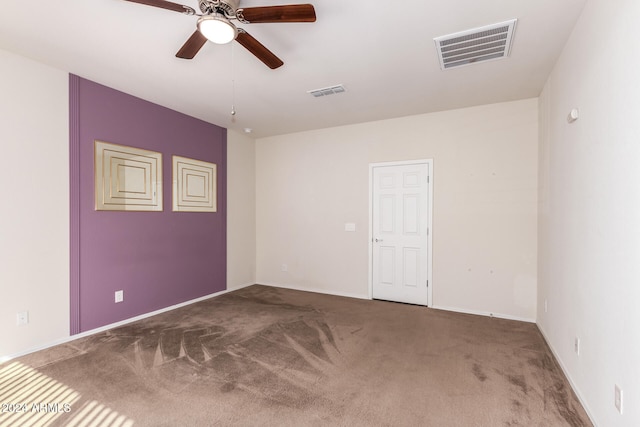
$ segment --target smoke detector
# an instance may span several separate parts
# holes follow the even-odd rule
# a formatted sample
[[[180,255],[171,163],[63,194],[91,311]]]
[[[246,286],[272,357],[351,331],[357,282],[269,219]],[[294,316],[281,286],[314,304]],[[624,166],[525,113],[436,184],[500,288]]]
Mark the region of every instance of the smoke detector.
[[[516,19],[434,38],[441,67],[444,70],[461,66],[470,65],[479,62],[504,58],[509,56],[517,19]]]

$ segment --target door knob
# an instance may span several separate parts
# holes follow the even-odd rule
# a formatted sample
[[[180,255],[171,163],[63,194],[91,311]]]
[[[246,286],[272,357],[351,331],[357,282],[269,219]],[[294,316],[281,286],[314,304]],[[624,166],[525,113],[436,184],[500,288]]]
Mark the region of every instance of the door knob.
[[[384,239],[375,238],[375,242],[382,242],[383,240]]]

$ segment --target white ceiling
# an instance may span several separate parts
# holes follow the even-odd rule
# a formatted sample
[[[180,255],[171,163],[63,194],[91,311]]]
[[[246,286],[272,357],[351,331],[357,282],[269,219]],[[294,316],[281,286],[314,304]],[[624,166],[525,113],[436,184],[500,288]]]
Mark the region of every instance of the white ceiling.
[[[0,47],[142,98],[224,127],[236,129],[252,128],[255,138],[294,132],[527,98],[538,96],[583,7],[586,0],[409,0],[394,2],[363,0],[311,0],[316,9],[317,23],[239,24],[285,62],[284,66],[272,71],[237,43],[222,46],[207,43],[193,61],[179,59],[173,56],[195,29],[196,17],[120,0],[59,0],[33,3],[20,0],[4,0],[0,17]],[[439,36],[513,19],[519,19],[510,58],[444,71],[440,69],[433,38]],[[326,97],[315,98],[306,91],[343,83],[347,92]],[[295,0],[241,0],[241,7],[302,3]],[[197,0],[176,1],[197,9]],[[230,116],[233,103],[238,114]]]

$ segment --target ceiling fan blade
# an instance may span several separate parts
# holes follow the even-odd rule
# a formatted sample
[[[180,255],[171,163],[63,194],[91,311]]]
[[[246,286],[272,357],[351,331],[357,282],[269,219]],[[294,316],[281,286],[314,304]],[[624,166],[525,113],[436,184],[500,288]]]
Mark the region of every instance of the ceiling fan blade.
[[[206,42],[207,40],[200,32],[199,30],[196,30],[185,43],[176,54],[176,57],[184,59],[193,59]]]
[[[316,18],[314,6],[310,4],[297,4],[293,5],[272,6],[258,7],[249,7],[236,10],[236,15],[241,22],[250,23],[264,23],[287,22],[315,22]]]
[[[163,0],[124,0],[127,1],[142,4],[169,10],[177,12],[184,13],[190,15],[194,15],[195,11],[193,8],[175,3]]]
[[[236,40],[244,47],[271,69],[275,69],[283,65],[283,61],[276,56],[256,39],[244,30],[239,28]]]

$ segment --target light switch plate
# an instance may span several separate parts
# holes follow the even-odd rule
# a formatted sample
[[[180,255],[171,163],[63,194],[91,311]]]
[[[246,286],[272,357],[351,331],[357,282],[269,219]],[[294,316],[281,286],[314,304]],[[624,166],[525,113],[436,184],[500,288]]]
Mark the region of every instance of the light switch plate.
[[[354,223],[345,223],[345,225],[344,227],[346,232],[355,232],[356,230],[356,224]]]
[[[16,322],[17,326],[20,326],[25,325],[29,323],[29,316],[28,311],[21,311],[23,312],[18,312],[16,316]]]

